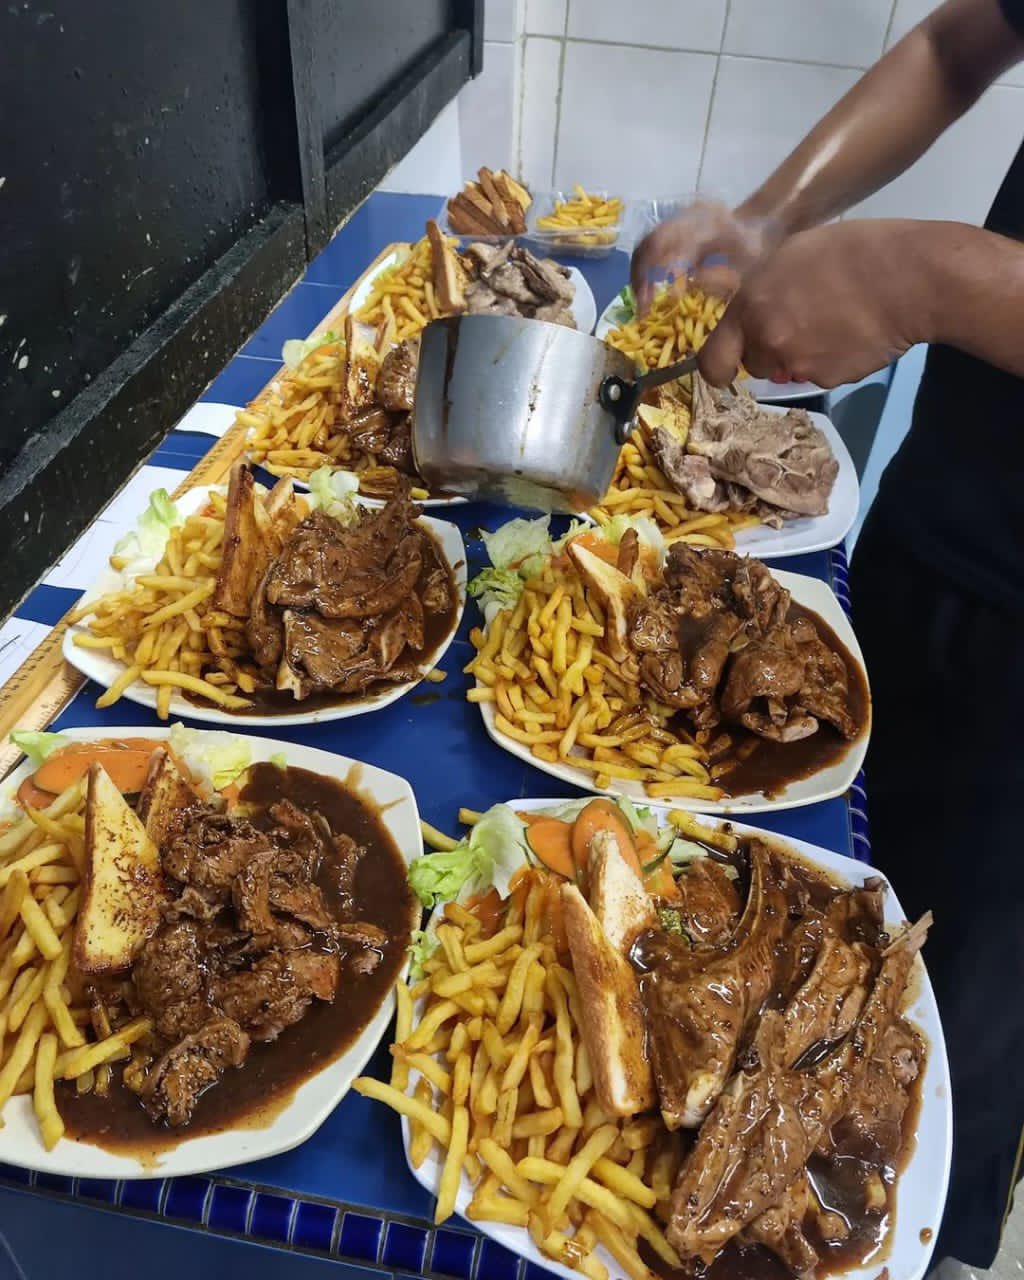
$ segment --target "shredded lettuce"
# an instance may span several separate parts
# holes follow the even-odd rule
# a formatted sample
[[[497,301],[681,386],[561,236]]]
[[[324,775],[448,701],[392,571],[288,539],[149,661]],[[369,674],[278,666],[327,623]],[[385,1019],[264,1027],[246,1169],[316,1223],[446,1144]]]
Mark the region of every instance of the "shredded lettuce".
[[[298,368],[308,355],[320,346],[341,341],[343,336],[333,330],[328,330],[307,339],[290,339],[285,341],[282,348],[282,361],[290,369]]]
[[[425,908],[432,908],[440,902],[463,899],[494,887],[501,898],[508,897],[510,879],[529,859],[524,833],[525,825],[507,805],[496,805],[487,811],[455,849],[427,854],[413,861],[409,869],[409,883]]]
[[[287,769],[288,765],[286,754],[283,752],[278,752],[269,757],[269,762],[282,770]]]
[[[51,754],[69,744],[72,740],[63,734],[34,731],[16,731],[10,733],[10,741],[22,751],[34,767],[38,768]]]
[[[470,596],[478,600],[480,608],[484,611],[493,604],[500,608],[514,608],[524,588],[525,580],[515,570],[491,568],[484,570],[469,582],[467,590]]]
[[[631,286],[627,284],[618,294],[616,300],[616,307],[617,317],[621,314],[620,324],[635,317],[636,310],[635,296]]]
[[[423,977],[425,965],[439,944],[436,936],[432,931],[415,930],[412,935],[410,944],[407,949],[410,959],[410,965],[409,976],[412,981],[418,981]]]
[[[481,535],[493,566],[497,569],[517,569],[528,577],[527,564],[534,568],[537,556],[543,560],[551,555],[553,547],[549,532],[550,516],[543,516],[533,520],[518,518],[511,520],[492,533],[484,531]]]
[[[162,556],[172,529],[183,524],[184,519],[164,488],[151,493],[148,508],[138,519],[136,529],[117,541],[112,554],[121,560],[123,570],[131,574],[137,574],[155,566]]]
[[[349,523],[355,518],[358,509],[353,499],[359,488],[358,476],[349,471],[323,466],[312,472],[309,479],[310,505],[342,523]]]
[[[251,762],[251,752],[248,744],[242,736],[223,732],[190,729],[179,722],[171,727],[168,739],[169,747],[188,767],[194,775],[207,782],[216,792],[228,786],[247,770]]]

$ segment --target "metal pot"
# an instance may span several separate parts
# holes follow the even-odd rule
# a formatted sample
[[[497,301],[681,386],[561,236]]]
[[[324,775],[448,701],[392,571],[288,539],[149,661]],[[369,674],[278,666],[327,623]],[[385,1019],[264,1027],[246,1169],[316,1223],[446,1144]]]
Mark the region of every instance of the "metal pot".
[[[642,391],[692,371],[695,358],[636,378],[629,358],[597,338],[563,326],[515,316],[467,315],[435,319],[422,331],[412,424],[412,444],[417,469],[429,489],[542,510],[581,511],[601,500],[610,485],[621,446],[627,438]]]

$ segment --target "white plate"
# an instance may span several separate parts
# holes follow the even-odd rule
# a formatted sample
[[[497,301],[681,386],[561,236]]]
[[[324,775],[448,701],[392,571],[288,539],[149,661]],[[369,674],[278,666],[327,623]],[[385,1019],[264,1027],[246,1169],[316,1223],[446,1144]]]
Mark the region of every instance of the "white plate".
[[[786,521],[781,529],[775,530],[763,524],[736,533],[736,550],[764,560],[828,549],[842,542],[856,520],[860,503],[859,483],[855,466],[845,444],[829,418],[822,413],[811,412],[809,416],[825,436],[839,465],[839,469],[829,500],[829,511],[821,517],[801,517]],[[749,385],[759,400],[794,401],[821,393],[814,384],[775,384],[767,380],[751,379]],[[601,338],[625,318],[614,319],[618,304],[613,300],[597,323],[596,336]],[[788,409],[782,404],[764,403],[766,412],[785,413]]]
[[[769,379],[749,377],[740,380],[758,401],[782,403],[794,402],[825,394],[824,389],[811,382],[793,382],[777,383]],[[595,330],[595,336],[602,338],[611,330],[628,322],[634,316],[622,308],[616,296],[599,317]]]
[[[326,722],[369,713],[391,704],[416,688],[417,680],[393,686],[374,696],[308,711],[299,710],[279,715],[238,715],[214,706],[190,701],[175,690],[170,700],[170,717],[233,726],[244,733],[254,726],[285,726]],[[451,568],[457,592],[456,612],[449,633],[421,669],[421,677],[439,664],[454,637],[465,607],[467,574],[465,546],[460,531],[450,523],[423,517],[419,522],[433,534]],[[72,643],[75,633],[88,633],[86,623],[67,628],[63,643],[63,658],[87,677],[108,688],[124,670],[124,665],[103,650],[83,648]],[[122,587],[121,574],[107,568],[84,594],[81,604]],[[151,686],[137,682],[124,691],[123,697],[140,705],[156,709],[157,690]],[[189,490],[177,503],[178,510],[186,516],[200,509],[207,500],[207,487]]]
[[[683,797],[661,797],[652,801],[639,781],[614,779],[606,790],[600,791],[594,786],[594,773],[566,764],[546,762],[533,755],[529,746],[502,735],[495,723],[495,703],[479,703],[485,729],[494,742],[514,756],[561,781],[598,794],[622,795],[644,804],[657,803],[701,813],[747,814],[780,810],[812,804],[843,794],[853,782],[864,760],[870,733],[870,704],[869,700],[869,722],[859,738],[850,745],[844,757],[810,777],[793,782],[773,798],[754,793],[713,801]],[[775,569],[772,575],[791,593],[793,601],[819,614],[863,669],[864,660],[854,632],[837,598],[828,586],[820,580]]]
[[[929,1049],[923,1080],[914,1151],[898,1183],[895,1225],[885,1257],[873,1259],[865,1266],[843,1273],[845,1280],[876,1280],[884,1263],[890,1280],[921,1280],[927,1270],[946,1197],[952,1146],[951,1087],[944,1038],[933,991],[923,963],[917,965],[918,980],[911,979],[914,996],[906,1015],[924,1033]],[[864,864],[799,840],[784,840],[775,834],[736,824],[735,829],[792,850],[810,862],[838,875],[851,884],[859,885],[876,872]],[[580,1273],[542,1255],[525,1229],[492,1222],[472,1222],[473,1227],[538,1267],[570,1280],[578,1280]],[[409,1159],[410,1134],[407,1118],[401,1118],[406,1157],[414,1177],[433,1195],[439,1188],[442,1164],[436,1144],[418,1170]],[[886,893],[885,920],[898,925],[905,916],[891,885]],[[561,801],[549,799],[518,799],[508,802],[515,808],[526,811],[556,807]],[[474,1191],[465,1172],[456,1199],[456,1211],[463,1216]],[[611,1277],[621,1277],[622,1271],[600,1247],[598,1253],[607,1266]],[[661,826],[668,820],[663,810],[656,809]],[[921,1231],[931,1231],[928,1243],[922,1243]]]
[[[571,308],[576,322],[576,327],[583,333],[591,333],[597,317],[595,298],[585,278],[576,267],[569,267],[569,276],[575,290],[574,300]],[[373,282],[381,273],[396,265],[401,260],[401,250],[396,250],[384,258],[374,272],[362,280],[352,296],[349,309],[354,313],[364,305],[370,294]]]
[[[197,1174],[271,1156],[292,1149],[310,1137],[338,1105],[368,1061],[389,1024],[394,1010],[394,993],[390,990],[354,1042],[296,1090],[293,1096],[265,1128],[238,1128],[184,1140],[156,1157],[156,1165],[86,1143],[62,1138],[50,1152],[44,1150],[28,1094],[12,1098],[3,1110],[4,1127],[0,1131],[0,1162],[63,1176],[114,1179],[137,1179]],[[406,864],[423,852],[417,806],[410,784],[399,776],[327,751],[245,735],[254,763],[284,753],[288,764],[342,780],[373,804]],[[63,730],[64,735],[79,741],[121,736],[165,740],[169,729],[135,726]],[[6,780],[16,785],[34,769],[27,760]],[[410,914],[410,929],[419,927],[420,909],[415,903]]]

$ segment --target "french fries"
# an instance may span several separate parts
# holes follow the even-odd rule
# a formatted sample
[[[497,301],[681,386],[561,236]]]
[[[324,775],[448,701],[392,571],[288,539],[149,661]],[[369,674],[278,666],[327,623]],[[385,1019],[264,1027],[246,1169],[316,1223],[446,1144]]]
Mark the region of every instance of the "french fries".
[[[224,709],[245,709],[260,677],[251,659],[244,620],[215,607],[214,597],[224,549],[226,502],[223,492],[211,488],[205,506],[171,530],[162,557],[152,573],[139,575],[126,586],[75,608],[69,622],[87,624],[72,636],[75,646],[106,649],[126,667],[97,702],[98,708],[113,705],[133,683],[143,682],[156,690],[157,716],[168,719],[172,692],[177,688]],[[299,518],[309,510],[303,499],[295,499],[295,515]],[[110,564],[117,570],[124,568],[124,561],[114,554]]]
[[[574,188],[574,194],[569,199],[556,202],[552,213],[537,218],[536,225],[538,230],[555,234],[548,237],[552,246],[597,246],[614,244],[625,205],[620,197],[606,197],[588,194],[578,183]]]
[[[734,548],[736,531],[759,524],[757,515],[729,512],[710,514],[689,509],[685,497],[675,490],[660,468],[650,446],[650,431],[670,419],[673,432],[683,443],[689,427],[691,399],[688,378],[656,392],[657,404],[640,406],[634,431],[621,451],[609,491],[590,513],[601,525],[617,514],[647,515],[657,523],[669,543],[679,540],[696,545]],[[631,358],[640,369],[662,368],[699,349],[724,312],[726,303],[692,287],[681,295],[670,290],[660,291],[646,316],[634,319],[605,335],[605,341]]]
[[[0,1127],[4,1105],[16,1094],[30,1094],[44,1145],[49,1151],[65,1132],[54,1094],[54,1081],[71,1080],[83,1091],[90,1086],[94,1067],[127,1055],[129,1045],[149,1032],[152,1022],[143,1018],[115,1030],[99,1043],[87,1043],[83,1028],[91,1025],[89,1006],[68,975],[78,911],[82,829],[86,806],[86,785],[83,777],[42,810],[27,809],[27,816],[0,834],[0,1029]],[[59,871],[62,880],[37,878],[40,871]],[[65,894],[51,911],[49,906],[59,892]],[[46,851],[45,864],[38,856]]]
[[[403,260],[374,279],[368,298],[356,315],[358,322],[375,327],[375,349],[382,355],[393,345],[416,334],[431,320],[443,314],[434,287],[434,255],[429,236],[425,236],[410,247],[409,253]],[[457,240],[450,238],[445,242],[451,247],[457,246]]]
[[[497,1221],[526,1228],[543,1254],[600,1280],[609,1274],[595,1248],[603,1243],[631,1280],[654,1280],[638,1251],[640,1240],[671,1265],[680,1265],[659,1224],[657,1209],[663,1210],[683,1153],[677,1138],[656,1121],[614,1119],[603,1114],[589,1082],[577,1068],[583,1041],[577,1014],[579,998],[564,941],[557,879],[545,871],[533,868],[520,874],[489,937],[480,918],[450,903],[440,926],[471,968],[454,971],[449,951],[442,945],[426,963],[427,976],[412,990],[420,999],[410,1033],[392,1047],[396,1062],[407,1059],[415,1074],[423,1062],[423,1045],[434,1042],[434,1070],[416,1079],[411,1093],[365,1076],[353,1088],[409,1117],[411,1153],[418,1167],[436,1142],[443,1151],[435,1221],[442,1222],[454,1212],[464,1173],[474,1188],[465,1213],[472,1221]],[[451,1000],[452,980],[471,977],[465,993],[497,997],[497,1014],[474,1015]]]
[[[639,669],[634,656],[618,662],[608,650],[605,612],[570,561],[563,565],[550,562],[534,578],[530,579],[514,609],[501,610],[484,630],[475,627],[469,638],[478,652],[465,669],[478,683],[467,694],[468,701],[493,704],[496,726],[502,734],[529,747],[540,761],[569,764],[593,775],[595,788],[606,789],[613,779],[641,782],[648,794],[718,800],[724,792],[712,782],[707,753],[699,743],[669,728],[670,710],[658,707],[639,683]]]

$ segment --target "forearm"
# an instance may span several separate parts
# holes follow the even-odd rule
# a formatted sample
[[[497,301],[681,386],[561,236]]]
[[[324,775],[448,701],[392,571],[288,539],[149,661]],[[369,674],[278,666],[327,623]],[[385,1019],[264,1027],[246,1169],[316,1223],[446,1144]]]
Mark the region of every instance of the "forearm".
[[[911,165],[970,106],[999,74],[1024,56],[1024,44],[1003,19],[997,0],[950,0],[906,36],[862,78],[755,193],[740,205],[737,214],[766,222],[771,237],[779,239],[830,219],[873,193]]]
[[[946,344],[1024,379],[1024,244],[978,228],[956,223],[924,223],[919,224],[921,254],[930,280],[927,340]]]

